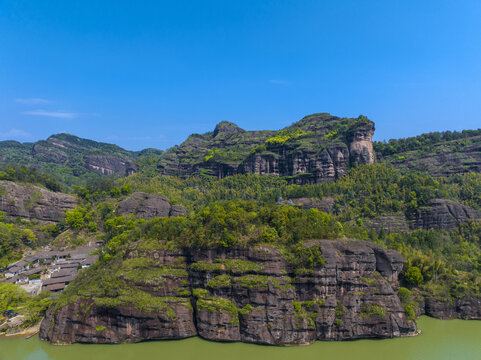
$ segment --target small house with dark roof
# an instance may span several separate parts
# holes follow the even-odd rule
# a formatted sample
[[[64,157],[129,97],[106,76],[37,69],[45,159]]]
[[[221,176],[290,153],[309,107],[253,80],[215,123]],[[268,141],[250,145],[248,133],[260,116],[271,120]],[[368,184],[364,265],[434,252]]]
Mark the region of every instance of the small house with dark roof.
[[[24,269],[24,267],[17,266],[13,266],[6,271],[5,276],[7,279],[15,276],[21,273]]]
[[[69,275],[67,276],[57,277],[48,279],[43,282],[43,286],[55,284],[62,283],[68,284],[73,281],[76,277],[75,275]]]
[[[65,289],[66,285],[65,283],[58,283],[49,285],[43,287],[43,289],[49,291],[53,293],[58,293]]]
[[[51,278],[58,278],[68,276],[76,275],[77,271],[77,269],[75,268],[65,268],[67,269],[62,269],[51,274]]]
[[[67,264],[61,264],[60,266],[60,270],[65,269],[77,269],[80,263],[69,263]]]
[[[97,261],[98,257],[98,255],[89,255],[82,263],[82,268],[86,268],[92,265]]]

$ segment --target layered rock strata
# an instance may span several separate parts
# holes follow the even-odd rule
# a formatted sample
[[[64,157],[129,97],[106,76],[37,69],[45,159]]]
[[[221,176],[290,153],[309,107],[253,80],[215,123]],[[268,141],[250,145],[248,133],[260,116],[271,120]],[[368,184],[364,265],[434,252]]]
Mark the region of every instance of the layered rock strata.
[[[134,215],[138,218],[149,220],[155,217],[165,217],[172,216],[177,217],[186,215],[186,210],[182,206],[176,205],[171,205],[166,197],[160,194],[152,194],[140,192],[136,192],[124,200],[120,202],[116,210],[117,214],[122,216],[127,215]]]
[[[290,180],[297,184],[315,183],[329,181],[342,177],[351,166],[375,163],[372,141],[374,130],[374,125],[370,123],[352,130],[345,142],[340,142],[327,147],[321,151],[314,149],[310,150],[298,148],[297,144],[291,145],[287,144],[269,147],[269,151],[251,154],[238,168],[237,173],[250,173],[262,175],[273,175],[287,177],[295,177]]]
[[[138,168],[136,164],[132,162],[126,161],[115,156],[107,155],[85,155],[85,162],[84,166],[88,169],[96,172],[103,175],[107,175],[118,174],[122,176],[128,176],[133,174],[137,172]]]
[[[476,320],[481,320],[481,298],[472,297],[472,295],[452,301],[448,301],[434,298],[429,298],[423,301],[420,308],[423,313],[429,316],[442,319],[454,319],[458,318]]]
[[[469,221],[477,221],[481,220],[481,212],[463,204],[451,200],[441,199],[432,199],[424,206],[418,208],[417,210],[406,215],[402,213],[386,214],[379,215],[373,218],[364,219],[364,224],[366,228],[374,230],[379,233],[382,230],[386,232],[394,232],[399,233],[417,229],[429,230],[430,229],[451,231],[455,229],[460,225]]]
[[[475,210],[469,207],[451,200],[441,199],[433,199],[425,206],[420,208],[416,213],[411,216],[411,228],[424,229],[451,230],[462,224],[470,220],[481,220],[481,212]]]
[[[297,275],[276,250],[270,247],[191,250],[156,250],[134,245],[127,254],[119,274],[136,292],[135,299],[150,299],[147,303],[115,297],[109,298],[96,298],[82,292],[65,303],[50,308],[41,326],[40,337],[53,343],[113,343],[163,339],[177,339],[197,335],[213,341],[238,341],[274,345],[309,344],[316,340],[342,340],[362,338],[387,338],[412,335],[417,333],[415,322],[407,317],[396,293],[398,285],[397,277],[402,268],[404,258],[398,253],[360,240],[324,240],[311,242],[305,245],[320,247],[325,263],[311,270],[298,270]]]
[[[19,217],[26,219],[36,219],[42,221],[53,222],[57,222],[63,219],[66,210],[72,210],[77,204],[76,197],[61,193],[52,192],[36,186],[27,186],[21,185],[8,181],[0,181],[0,211],[5,212],[8,216]]]

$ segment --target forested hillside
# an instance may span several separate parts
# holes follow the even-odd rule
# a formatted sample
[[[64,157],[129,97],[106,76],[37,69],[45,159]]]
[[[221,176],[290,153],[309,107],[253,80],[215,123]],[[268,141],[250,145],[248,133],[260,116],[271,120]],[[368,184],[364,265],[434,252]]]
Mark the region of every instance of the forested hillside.
[[[452,131],[427,133],[414,137],[399,139],[393,139],[387,142],[375,142],[374,146],[379,162],[393,164],[397,168],[410,171],[421,171],[426,172],[434,176],[443,176],[471,172],[481,172],[481,129],[475,130],[464,130],[461,132]]]

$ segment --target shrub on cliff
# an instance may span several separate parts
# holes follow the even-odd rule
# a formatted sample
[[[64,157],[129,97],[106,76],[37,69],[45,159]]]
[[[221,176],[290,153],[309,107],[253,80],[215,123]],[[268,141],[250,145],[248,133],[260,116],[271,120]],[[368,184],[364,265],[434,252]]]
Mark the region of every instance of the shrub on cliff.
[[[408,268],[404,275],[404,281],[408,284],[412,286],[416,286],[422,283],[424,280],[423,276],[419,268],[415,266]]]

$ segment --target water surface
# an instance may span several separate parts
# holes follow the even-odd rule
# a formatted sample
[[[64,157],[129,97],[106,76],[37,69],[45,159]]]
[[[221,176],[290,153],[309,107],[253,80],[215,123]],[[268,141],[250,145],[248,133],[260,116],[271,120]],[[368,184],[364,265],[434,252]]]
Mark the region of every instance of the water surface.
[[[481,360],[481,321],[471,321],[455,320],[445,321],[424,317],[419,319],[418,324],[423,333],[416,337],[381,340],[364,340],[341,342],[317,342],[310,346],[294,347],[275,347],[236,343],[219,343],[206,341],[199,338],[192,338],[183,340],[147,342],[136,344],[108,345],[89,345],[53,346],[41,341],[36,337],[26,340],[22,338],[0,338],[0,360],[145,360],[157,359],[178,360],[261,360],[303,360],[320,359],[393,360]]]

